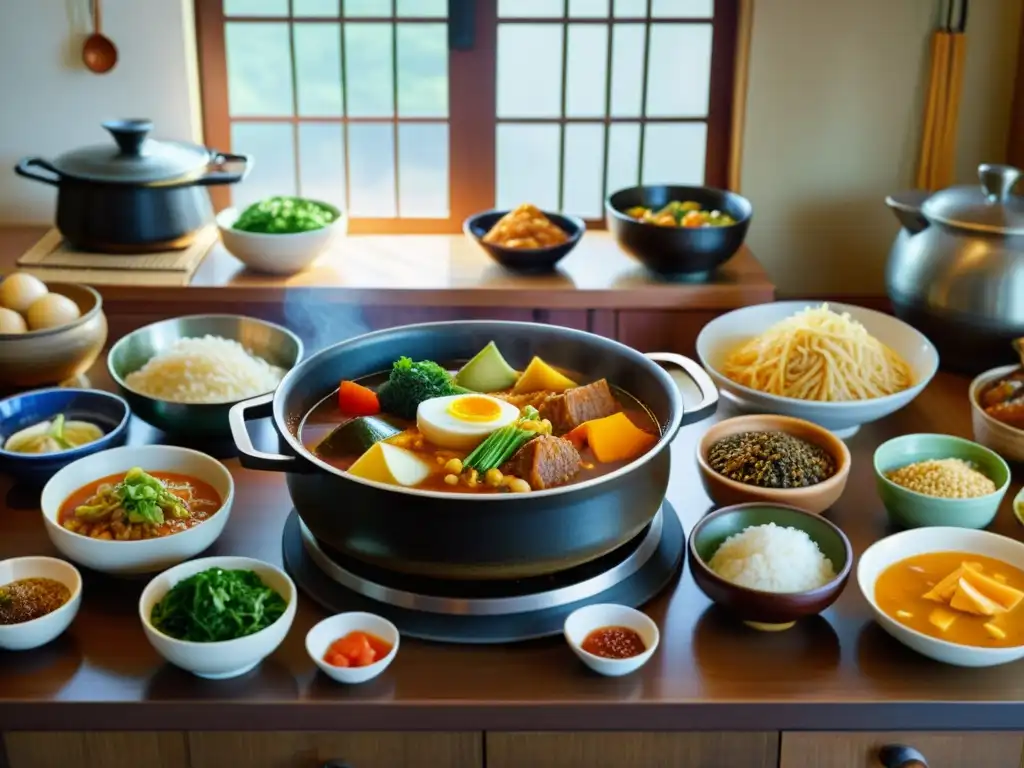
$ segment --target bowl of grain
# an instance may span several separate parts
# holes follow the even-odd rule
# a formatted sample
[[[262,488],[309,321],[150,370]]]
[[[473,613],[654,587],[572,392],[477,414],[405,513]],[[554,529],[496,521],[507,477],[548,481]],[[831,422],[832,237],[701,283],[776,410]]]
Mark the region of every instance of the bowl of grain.
[[[767,503],[747,503],[724,508],[706,515],[692,529],[688,543],[690,568],[697,585],[708,597],[754,629],[765,631],[779,631],[792,627],[797,620],[820,613],[834,603],[846,585],[853,561],[852,548],[846,535],[827,519],[792,506]]]
[[[112,347],[108,356],[108,370],[135,415],[164,432],[205,436],[224,436],[229,434],[228,411],[238,402],[275,391],[283,376],[302,358],[303,344],[297,336],[282,326],[254,318],[235,315],[193,315],[158,322],[139,329],[123,337]]]
[[[844,491],[849,474],[851,459],[846,444],[828,430],[809,421],[791,417],[770,415],[746,415],[723,420],[709,428],[697,446],[697,461],[705,491],[716,504],[721,506],[753,502],[767,502],[791,505],[813,513],[820,513],[831,507]]]
[[[880,445],[873,456],[878,492],[892,523],[905,528],[936,526],[982,529],[989,525],[995,517],[1009,485],[1011,473],[1007,463],[995,452],[977,443],[955,436],[936,434],[911,434],[892,439]]]

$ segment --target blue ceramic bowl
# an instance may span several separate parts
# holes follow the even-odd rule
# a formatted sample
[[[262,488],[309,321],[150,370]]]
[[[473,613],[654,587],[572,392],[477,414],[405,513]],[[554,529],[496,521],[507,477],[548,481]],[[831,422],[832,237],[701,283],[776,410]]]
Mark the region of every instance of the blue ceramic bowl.
[[[511,270],[522,272],[543,272],[553,270],[558,261],[565,257],[578,243],[586,229],[585,223],[577,217],[544,211],[544,215],[567,234],[569,239],[565,242],[556,246],[533,249],[509,248],[494,244],[483,242],[483,237],[509,210],[492,210],[473,215],[464,221],[463,230],[466,235],[477,242],[496,262]]]
[[[126,442],[131,411],[126,401],[119,396],[97,390],[66,388],[52,388],[22,393],[0,401],[0,471],[15,476],[20,483],[41,484],[66,465],[85,456],[122,445]],[[54,418],[60,414],[69,420],[89,421],[97,425],[105,434],[98,440],[69,450],[47,454],[22,454],[3,450],[2,446],[11,435],[34,424]]]

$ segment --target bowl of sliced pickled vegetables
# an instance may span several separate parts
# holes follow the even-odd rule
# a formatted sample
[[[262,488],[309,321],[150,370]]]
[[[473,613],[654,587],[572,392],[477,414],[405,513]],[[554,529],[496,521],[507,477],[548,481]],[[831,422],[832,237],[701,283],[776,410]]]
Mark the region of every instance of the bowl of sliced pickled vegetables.
[[[0,471],[13,475],[19,482],[42,483],[67,464],[94,453],[125,444],[130,413],[129,406],[123,398],[113,394],[94,390],[66,388],[54,388],[27,392],[0,400]]]

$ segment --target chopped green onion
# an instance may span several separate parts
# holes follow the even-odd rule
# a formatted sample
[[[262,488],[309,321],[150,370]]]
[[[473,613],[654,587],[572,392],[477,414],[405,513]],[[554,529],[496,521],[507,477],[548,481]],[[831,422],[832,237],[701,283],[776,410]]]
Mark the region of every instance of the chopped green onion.
[[[464,467],[483,473],[491,469],[498,468],[514,455],[516,451],[536,436],[538,432],[521,429],[518,425],[525,421],[534,420],[539,416],[539,412],[532,406],[526,406],[515,423],[499,429],[492,433],[469,454],[463,462]]]

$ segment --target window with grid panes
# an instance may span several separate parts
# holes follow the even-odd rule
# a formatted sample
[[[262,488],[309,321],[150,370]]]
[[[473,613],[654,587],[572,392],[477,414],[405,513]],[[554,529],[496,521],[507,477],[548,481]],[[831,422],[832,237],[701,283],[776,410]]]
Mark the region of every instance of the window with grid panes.
[[[352,232],[455,232],[469,213],[492,207],[509,208],[526,201],[600,222],[605,194],[636,183],[726,184],[735,29],[736,0],[196,0],[207,143],[256,157],[250,178],[230,191],[232,204],[242,206],[271,194],[299,194],[339,204],[350,212]],[[471,32],[453,47],[449,34],[454,27]]]

